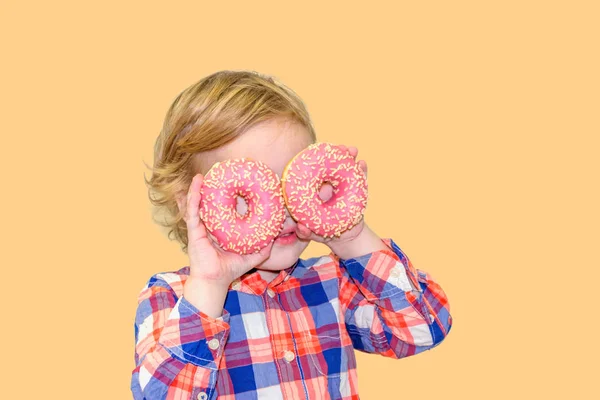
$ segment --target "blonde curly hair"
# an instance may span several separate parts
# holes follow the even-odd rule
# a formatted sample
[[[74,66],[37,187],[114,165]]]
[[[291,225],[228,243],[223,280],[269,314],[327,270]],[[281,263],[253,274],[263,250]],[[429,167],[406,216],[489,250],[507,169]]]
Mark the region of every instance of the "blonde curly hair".
[[[154,147],[154,160],[153,169],[144,163],[151,170],[152,176],[148,181],[144,175],[150,201],[155,206],[153,221],[168,229],[167,238],[179,241],[183,252],[187,254],[187,227],[183,217],[186,210],[179,210],[177,203],[178,196],[186,194],[193,177],[198,172],[197,163],[198,153],[218,148],[232,141],[256,124],[277,117],[286,117],[301,124],[309,131],[314,143],[316,135],[307,110],[303,102],[295,92],[270,76],[253,71],[238,71],[224,70],[209,75],[182,91],[175,99],[168,110],[161,130]]]

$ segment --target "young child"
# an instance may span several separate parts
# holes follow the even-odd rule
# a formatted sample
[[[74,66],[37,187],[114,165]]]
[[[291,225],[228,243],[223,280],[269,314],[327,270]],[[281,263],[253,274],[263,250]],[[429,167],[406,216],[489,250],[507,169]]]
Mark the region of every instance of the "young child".
[[[205,174],[216,161],[246,157],[264,162],[281,177],[286,164],[298,153],[317,139],[305,106],[292,90],[264,75],[245,71],[220,71],[204,78],[181,93],[168,110],[161,133],[156,143],[153,174],[148,184],[155,197],[150,196],[151,202],[164,210],[169,219],[164,222],[189,257],[189,265],[178,270],[154,274],[139,295],[135,323],[135,368],[132,372],[131,389],[136,399],[359,399],[354,349],[397,359],[417,354],[437,346],[448,334],[452,324],[447,296],[427,272],[414,268],[409,259],[392,239],[379,237],[363,220],[338,238],[322,238],[286,214],[283,230],[277,239],[259,253],[243,256],[220,249],[199,218],[200,188]],[[326,244],[332,252],[324,256],[305,259],[299,258],[311,240]],[[319,194],[324,201],[331,197],[331,187],[325,184]],[[339,146],[356,159],[357,148]],[[241,200],[236,206],[242,216],[247,205]],[[359,160],[359,164],[366,174],[366,163]]]

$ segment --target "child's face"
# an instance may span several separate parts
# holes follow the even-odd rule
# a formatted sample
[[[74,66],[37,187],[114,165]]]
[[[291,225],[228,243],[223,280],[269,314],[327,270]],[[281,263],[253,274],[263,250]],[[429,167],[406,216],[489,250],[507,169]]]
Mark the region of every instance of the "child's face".
[[[244,157],[264,162],[281,178],[285,167],[293,157],[312,143],[311,137],[307,129],[300,124],[288,119],[276,118],[258,124],[248,130],[235,140],[219,148],[202,153],[198,160],[199,170],[204,176],[215,162]],[[311,241],[305,240],[300,240],[295,233],[296,223],[286,209],[286,218],[284,222],[283,232],[294,230],[291,236],[281,240],[276,239],[272,248],[269,258],[256,268],[262,271],[272,271],[277,272],[293,265]],[[242,199],[238,204],[238,213],[245,214],[245,204]],[[273,277],[277,274],[262,273],[263,278],[269,276]]]

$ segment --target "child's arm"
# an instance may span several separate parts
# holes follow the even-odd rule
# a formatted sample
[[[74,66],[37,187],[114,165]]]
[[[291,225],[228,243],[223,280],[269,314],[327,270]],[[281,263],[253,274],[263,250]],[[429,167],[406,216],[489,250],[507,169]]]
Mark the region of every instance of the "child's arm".
[[[136,367],[132,372],[131,389],[136,400],[148,399],[183,398],[213,398],[218,372],[218,367],[229,332],[229,314],[225,309],[220,317],[215,318],[199,310],[183,296],[178,298],[169,283],[163,278],[165,274],[157,274],[151,278],[139,295],[135,323],[135,359]]]
[[[435,347],[448,335],[452,325],[452,320],[447,296],[442,289],[427,272],[415,269],[409,259],[391,239],[380,239],[386,249],[375,250],[370,253],[346,259],[339,259],[342,275],[340,286],[340,298],[348,331],[352,339],[355,349],[369,353],[377,353],[387,357],[401,358],[413,355]]]

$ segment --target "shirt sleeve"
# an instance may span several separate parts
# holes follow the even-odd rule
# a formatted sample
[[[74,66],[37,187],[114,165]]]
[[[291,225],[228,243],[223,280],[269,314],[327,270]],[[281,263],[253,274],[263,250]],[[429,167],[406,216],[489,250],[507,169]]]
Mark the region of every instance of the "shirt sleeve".
[[[178,298],[170,285],[156,275],[151,278],[139,295],[134,325],[135,331],[135,368],[132,372],[131,389],[135,400],[180,399],[188,398],[211,399],[216,398],[215,389],[219,364],[230,329],[229,322],[229,314],[225,309],[220,317],[214,318],[200,311],[182,296]]]
[[[346,326],[353,343],[354,348],[363,352],[380,354],[387,357],[401,358],[413,355],[437,346],[448,334],[452,325],[452,319],[446,294],[429,273],[414,268],[410,260],[392,239],[382,239],[388,248],[350,259],[338,259],[342,273],[340,285],[340,301],[344,313]]]

